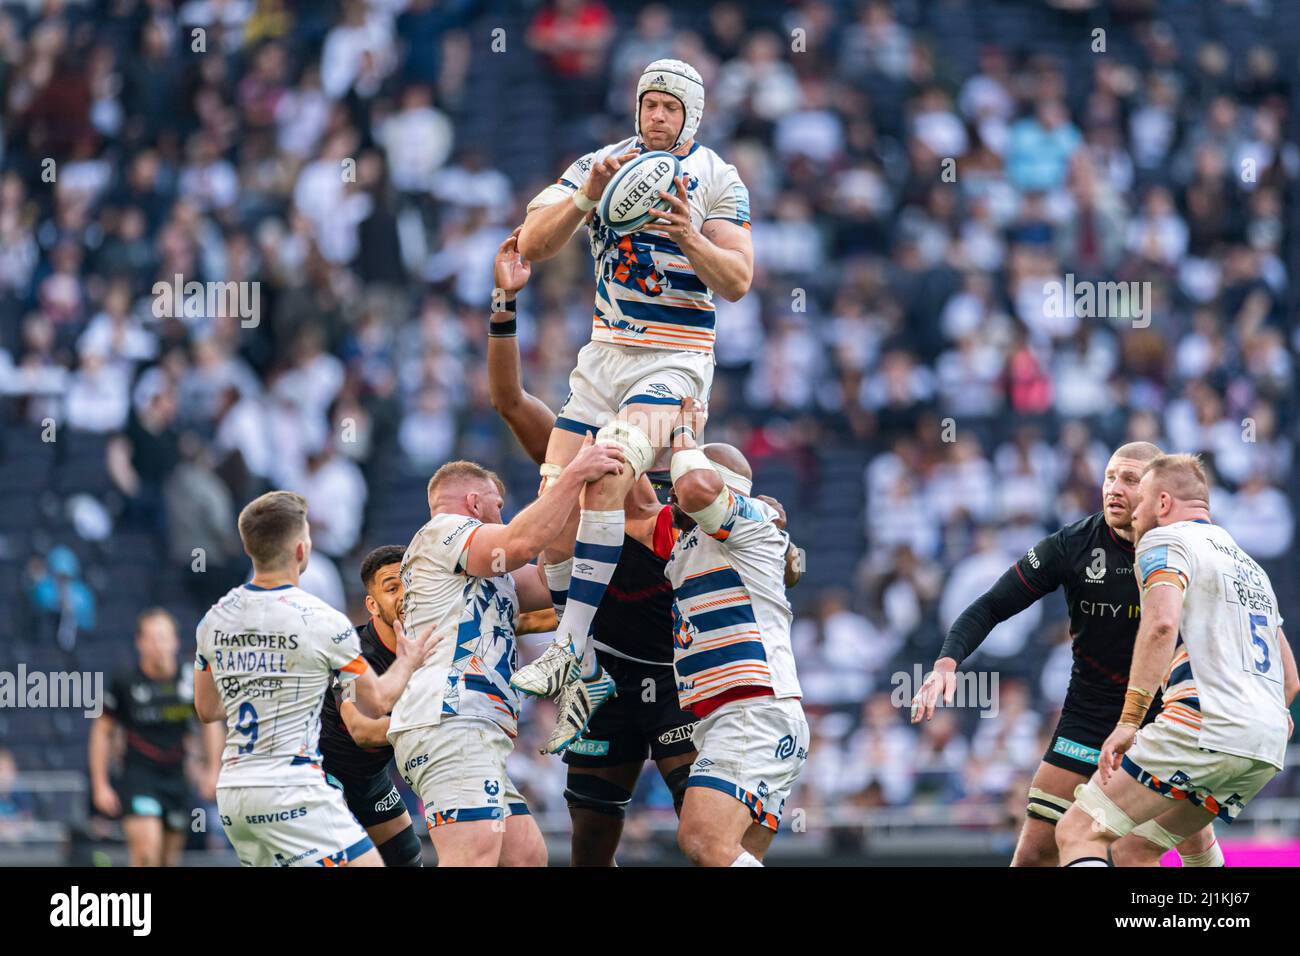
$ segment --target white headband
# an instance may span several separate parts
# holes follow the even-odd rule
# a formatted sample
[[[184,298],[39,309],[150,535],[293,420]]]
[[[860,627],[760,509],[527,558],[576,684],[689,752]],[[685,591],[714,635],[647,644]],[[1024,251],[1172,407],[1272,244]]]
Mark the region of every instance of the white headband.
[[[752,485],[752,479],[746,478],[738,473],[715,461],[710,461],[715,470],[722,478],[726,486],[747,496],[751,495]]]

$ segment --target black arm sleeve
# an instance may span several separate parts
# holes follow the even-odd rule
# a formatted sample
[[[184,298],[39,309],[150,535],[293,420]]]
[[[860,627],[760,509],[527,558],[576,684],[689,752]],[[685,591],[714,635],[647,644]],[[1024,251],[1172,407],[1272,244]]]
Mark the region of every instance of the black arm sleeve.
[[[938,656],[952,658],[959,664],[977,649],[995,626],[1019,613],[1059,586],[1063,552],[1062,534],[1058,532],[1041,541],[1002,575],[995,584],[974,601],[952,624]]]

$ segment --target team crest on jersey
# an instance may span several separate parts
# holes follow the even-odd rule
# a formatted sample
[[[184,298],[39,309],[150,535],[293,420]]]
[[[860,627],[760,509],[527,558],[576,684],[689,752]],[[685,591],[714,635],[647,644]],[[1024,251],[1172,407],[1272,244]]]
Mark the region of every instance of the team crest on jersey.
[[[500,790],[500,783],[496,780],[484,780],[484,792],[490,797],[496,797]]]

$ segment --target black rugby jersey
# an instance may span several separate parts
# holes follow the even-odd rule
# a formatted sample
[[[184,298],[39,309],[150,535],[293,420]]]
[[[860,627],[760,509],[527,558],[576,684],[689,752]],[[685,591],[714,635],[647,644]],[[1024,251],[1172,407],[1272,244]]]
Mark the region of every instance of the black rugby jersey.
[[[670,507],[665,506],[660,512],[655,528],[652,549],[626,535],[619,559],[609,584],[592,622],[592,636],[594,640],[620,654],[642,661],[671,666],[673,658],[672,614],[673,590],[664,572],[675,538]]]
[[[158,680],[151,678],[137,665],[116,675],[107,688],[103,710],[124,728],[126,735],[125,766],[173,772],[182,765],[184,757],[184,738],[194,725],[196,714],[194,708],[193,671],[182,666],[172,678]]]
[[[953,623],[940,655],[962,660],[977,648],[993,627],[1063,586],[1069,615],[1074,661],[1069,689],[1070,705],[1099,711],[1106,720],[1113,709],[1117,718],[1123,703],[1140,616],[1140,593],[1134,574],[1134,547],[1108,527],[1100,511],[1065,527],[1037,543]]]
[[[363,748],[354,741],[342,719],[339,708],[341,692],[336,681],[335,686],[325,695],[322,707],[319,746],[323,759],[323,769],[334,776],[351,778],[371,776],[383,770],[393,756],[392,748],[387,745],[377,748]],[[362,655],[377,675],[384,673],[396,659],[396,654],[388,649],[376,633],[371,620],[356,628],[359,637]]]

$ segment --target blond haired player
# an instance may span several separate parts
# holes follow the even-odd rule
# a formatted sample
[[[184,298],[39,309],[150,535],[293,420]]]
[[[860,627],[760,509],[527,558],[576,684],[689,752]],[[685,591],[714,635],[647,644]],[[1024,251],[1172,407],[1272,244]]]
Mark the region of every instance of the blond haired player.
[[[1287,709],[1300,684],[1269,577],[1235,542],[1226,530],[1210,522],[1208,481],[1197,456],[1164,454],[1148,463],[1141,480],[1133,522],[1137,547],[1135,567],[1142,596],[1141,618],[1122,716],[1103,746],[1096,774],[1076,791],[1075,802],[1057,826],[1056,836],[1063,866],[1105,866],[1108,845],[1151,821],[1175,842],[1216,820],[1229,824],[1281,768],[1292,727]],[[1154,722],[1141,726],[1157,689],[1162,690],[1163,706]]]
[[[501,518],[505,487],[494,473],[470,461],[455,461],[440,467],[428,484],[430,519],[409,543],[402,561],[402,619],[411,630],[430,628],[446,639],[432,658],[415,673],[392,713],[388,733],[400,772],[424,802],[427,825],[441,866],[545,865],[546,849],[541,834],[505,770],[518,725],[519,698],[508,682],[518,660],[515,631],[519,613],[549,607],[551,595],[537,566],[528,564],[544,547],[573,510],[584,484],[623,467],[618,450],[595,444],[589,435],[583,448],[562,473],[552,489],[506,523]]]
[[[410,641],[396,623],[396,659],[383,675],[377,678],[362,655],[357,633],[345,616],[298,587],[312,551],[305,498],[291,492],[270,491],[241,510],[237,528],[254,568],[253,580],[230,591],[210,609],[198,626],[194,707],[204,722],[226,721],[227,741],[217,785],[217,802],[223,824],[243,866],[342,865],[383,866],[370,837],[347,808],[343,792],[327,783],[318,746],[322,701],[333,677],[355,687],[357,708],[366,716],[379,717],[393,706],[415,668],[434,647],[429,634]]]
[[[615,690],[598,665],[589,638],[591,623],[619,559],[625,533],[623,501],[662,448],[684,397],[707,401],[713,377],[714,292],[733,302],[748,292],[753,273],[748,192],[735,169],[694,139],[703,115],[704,87],[697,70],[678,60],[657,60],[647,67],[637,84],[636,135],[582,157],[530,202],[518,243],[519,254],[532,261],[553,257],[584,221],[588,226],[596,280],[592,341],[582,349],[548,445],[542,473],[547,482],[575,453],[584,434],[594,430],[598,442],[620,448],[629,468],[596,482],[584,492],[579,522],[560,544],[573,540],[570,581],[552,580],[552,588],[567,599],[555,645],[515,675],[514,686],[525,693],[558,698],[561,716],[545,750],[559,753],[581,734],[592,714]],[[624,162],[647,150],[668,150],[680,158],[683,173],[676,182],[677,195],[659,194],[670,206],[640,231],[619,237],[592,214],[612,176]]]

